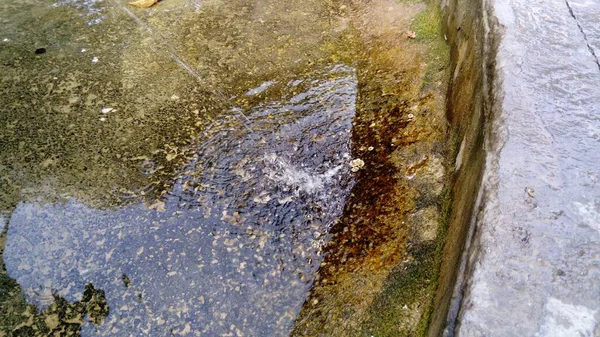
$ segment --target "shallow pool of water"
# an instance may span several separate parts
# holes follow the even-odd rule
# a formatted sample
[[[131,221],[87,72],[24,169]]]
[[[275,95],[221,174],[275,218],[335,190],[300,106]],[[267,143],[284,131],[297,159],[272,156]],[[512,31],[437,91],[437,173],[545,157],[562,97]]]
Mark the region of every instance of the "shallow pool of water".
[[[393,6],[362,13],[350,4],[306,0],[284,3],[269,0],[205,1],[164,0],[149,9],[135,9],[118,1],[4,1],[0,7],[0,103],[2,152],[0,156],[0,211],[3,224],[2,253],[6,272],[2,275],[3,305],[0,315],[4,331],[18,335],[77,334],[84,336],[174,335],[289,336],[316,279],[332,229],[357,214],[347,204],[354,187],[354,204],[370,203],[360,197],[380,190],[384,198],[395,183],[392,154],[399,145],[420,141],[413,133],[402,135],[400,130],[428,113],[427,96],[410,99],[422,87],[405,68],[408,63],[418,74],[426,69],[418,60],[396,57],[398,46],[389,42],[405,33],[393,29],[408,18]],[[418,162],[424,161],[421,149],[401,158]],[[358,156],[373,158],[365,167],[356,165]],[[422,5],[410,5],[411,14],[423,9]],[[357,119],[359,104],[366,113]]]

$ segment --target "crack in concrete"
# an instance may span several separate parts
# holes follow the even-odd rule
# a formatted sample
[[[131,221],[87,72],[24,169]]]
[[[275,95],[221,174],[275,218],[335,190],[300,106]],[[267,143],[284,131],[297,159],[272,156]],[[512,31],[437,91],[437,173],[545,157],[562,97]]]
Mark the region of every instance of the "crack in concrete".
[[[599,70],[600,70],[600,61],[594,50],[590,44],[586,34],[583,29],[572,8],[568,0],[565,0],[565,2],[570,14],[576,22],[577,25],[579,29],[582,34],[588,48],[588,49],[594,58]]]
[[[185,61],[175,52],[175,48],[168,43],[166,38],[159,33],[155,33],[153,29],[130,10],[124,6],[117,0],[113,0],[113,5],[120,9],[124,12],[140,26],[146,30],[154,41],[158,45],[160,49],[150,46],[151,49],[158,54],[162,52],[169,56],[172,59],[184,70],[189,74],[197,79],[199,83],[207,88],[210,92],[214,93],[217,97],[225,106],[229,106],[229,101],[223,92],[211,86],[206,86],[203,79],[195,68],[190,64]],[[240,119],[237,115],[233,116],[240,121],[246,129],[253,133],[254,133],[253,129],[249,126],[251,122],[241,109],[233,109],[244,118]]]

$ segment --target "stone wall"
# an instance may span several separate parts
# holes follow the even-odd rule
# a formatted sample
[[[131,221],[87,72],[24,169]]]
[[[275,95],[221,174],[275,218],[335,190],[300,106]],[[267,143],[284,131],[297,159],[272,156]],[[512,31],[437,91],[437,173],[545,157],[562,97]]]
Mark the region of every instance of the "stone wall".
[[[443,249],[441,267],[433,314],[430,322],[429,336],[438,336],[444,334],[444,329],[452,331],[460,302],[461,290],[456,284],[462,282],[464,263],[464,253],[467,248],[474,216],[478,203],[478,199],[485,159],[486,126],[491,114],[493,102],[492,96],[493,68],[493,48],[495,44],[490,33],[484,1],[478,0],[444,0],[441,4],[446,37],[451,47],[451,61],[449,90],[447,97],[447,116],[450,123],[450,160],[454,159],[454,172],[452,177],[450,206],[446,218],[446,241]]]

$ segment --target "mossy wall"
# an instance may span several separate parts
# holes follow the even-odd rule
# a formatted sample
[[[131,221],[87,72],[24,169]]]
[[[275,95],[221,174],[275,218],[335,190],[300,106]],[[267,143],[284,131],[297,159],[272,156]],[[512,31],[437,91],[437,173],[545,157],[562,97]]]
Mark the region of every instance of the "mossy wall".
[[[332,240],[324,249],[325,256],[316,281],[296,323],[292,336],[427,336],[435,296],[445,230],[443,214],[447,213],[450,193],[448,174],[453,171],[446,159],[448,154],[445,103],[449,73],[448,65],[449,51],[441,25],[441,12],[436,2],[406,0],[381,3],[354,3],[359,9],[354,21],[360,41],[365,41],[363,61],[357,66],[358,88],[357,112],[352,135],[353,154],[367,163],[366,169],[359,172],[357,182],[346,205],[344,215],[332,230]],[[396,8],[392,15],[390,8]]]
[[[454,311],[460,297],[460,285],[456,288],[457,280],[461,271],[461,258],[468,237],[470,225],[477,211],[477,201],[485,160],[484,135],[491,105],[489,93],[491,89],[488,83],[492,83],[489,60],[487,56],[493,49],[493,44],[490,40],[490,34],[486,30],[485,3],[481,1],[467,0],[443,0],[440,5],[446,37],[450,45],[451,75],[447,99],[447,116],[450,123],[450,160],[454,161],[449,204],[449,211],[446,215],[447,230],[433,312],[429,326],[428,336],[441,336],[445,330],[453,330]]]

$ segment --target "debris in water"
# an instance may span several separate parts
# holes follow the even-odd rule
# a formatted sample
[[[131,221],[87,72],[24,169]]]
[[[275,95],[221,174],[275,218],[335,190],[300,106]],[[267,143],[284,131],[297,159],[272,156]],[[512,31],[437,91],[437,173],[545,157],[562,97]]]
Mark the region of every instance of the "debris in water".
[[[148,8],[152,6],[158,2],[158,0],[137,0],[139,1],[130,2],[129,4],[132,6],[142,8]]]
[[[122,274],[122,280],[124,284],[124,285],[127,289],[131,285],[131,281],[127,275],[126,274]]]
[[[165,204],[163,201],[157,200],[154,204],[150,205],[149,208],[150,209],[157,210],[155,211],[161,212],[165,211]]]
[[[262,93],[270,87],[278,83],[277,81],[269,81],[265,82],[258,87],[247,91],[245,95],[250,96]]]
[[[365,166],[365,164],[363,160],[361,159],[355,159],[350,162],[351,167],[351,171],[353,172],[356,172]]]
[[[268,203],[271,199],[267,192],[263,191],[257,196],[253,198],[253,201],[260,204],[264,204]]]
[[[536,197],[535,196],[535,192],[534,189],[527,187],[526,186],[525,190],[528,195],[532,198]]]

